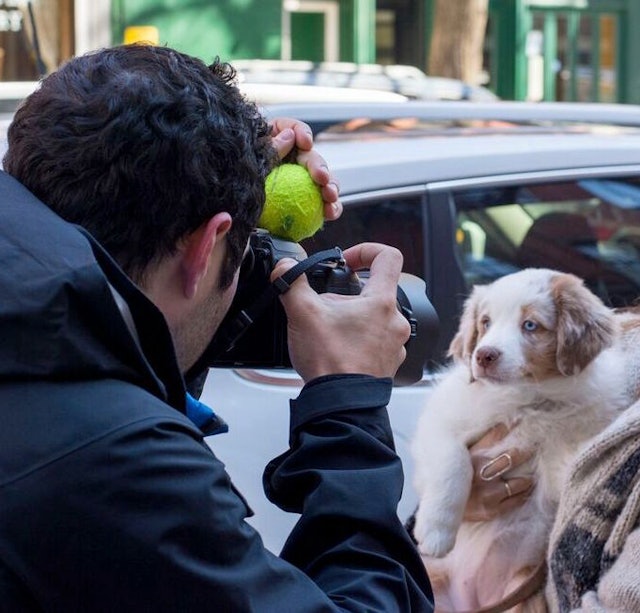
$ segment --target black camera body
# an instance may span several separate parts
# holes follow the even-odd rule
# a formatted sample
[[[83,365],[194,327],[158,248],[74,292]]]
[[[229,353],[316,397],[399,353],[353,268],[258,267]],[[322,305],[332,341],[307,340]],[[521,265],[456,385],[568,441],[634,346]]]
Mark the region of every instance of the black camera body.
[[[241,268],[237,292],[226,316],[209,346],[193,370],[205,367],[266,368],[291,368],[291,363],[288,352],[286,315],[278,296],[299,274],[306,273],[310,286],[318,293],[328,292],[346,295],[358,295],[369,273],[356,273],[346,265],[339,248],[320,252],[309,257],[299,244],[275,237],[260,228],[251,234],[249,249]],[[407,357],[394,379],[394,385],[409,385],[422,379],[424,366],[435,345],[438,329],[438,319],[434,309],[427,297],[424,280],[402,272],[398,290],[398,308],[411,324],[412,334],[406,346]],[[270,275],[277,262],[285,257],[295,259],[299,264],[272,285]]]

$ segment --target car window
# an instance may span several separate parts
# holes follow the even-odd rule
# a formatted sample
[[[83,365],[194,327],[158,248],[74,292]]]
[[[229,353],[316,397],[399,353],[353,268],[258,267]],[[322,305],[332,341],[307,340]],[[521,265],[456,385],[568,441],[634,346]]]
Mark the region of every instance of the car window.
[[[337,246],[344,248],[363,242],[379,242],[396,247],[403,253],[404,259],[403,271],[424,278],[423,249],[424,243],[421,200],[419,196],[399,196],[395,197],[373,198],[365,203],[347,204],[341,217],[337,220],[325,224],[324,228],[310,239],[302,242],[303,247],[310,254],[320,250]]]
[[[587,286],[611,306],[620,307],[633,303],[640,294],[640,178],[621,179],[589,179],[566,182],[474,189],[458,192],[453,195],[456,208],[456,251],[467,286],[490,282],[500,276],[525,267],[545,267],[573,273],[584,279]]]

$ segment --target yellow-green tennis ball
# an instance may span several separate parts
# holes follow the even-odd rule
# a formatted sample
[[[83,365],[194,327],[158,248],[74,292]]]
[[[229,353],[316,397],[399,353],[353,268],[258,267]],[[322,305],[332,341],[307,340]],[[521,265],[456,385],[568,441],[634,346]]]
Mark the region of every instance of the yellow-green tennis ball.
[[[265,205],[261,216],[258,222],[258,226],[267,230],[273,235],[296,242],[313,235],[323,226],[324,218],[323,202],[320,188],[313,180],[305,168],[297,164],[286,163],[278,166],[271,171],[267,177],[265,185],[266,197]]]

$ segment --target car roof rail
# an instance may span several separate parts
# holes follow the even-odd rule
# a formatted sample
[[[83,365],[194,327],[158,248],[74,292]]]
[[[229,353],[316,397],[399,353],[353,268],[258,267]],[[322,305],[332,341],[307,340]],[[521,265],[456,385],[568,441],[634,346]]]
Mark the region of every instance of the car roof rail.
[[[479,120],[531,123],[535,122],[556,124],[581,123],[636,127],[640,127],[640,105],[620,104],[557,102],[513,102],[509,101],[475,102],[455,101],[427,102],[410,100],[402,103],[325,103],[283,104],[265,105],[262,110],[268,118],[287,116],[300,118],[311,126],[316,134],[355,118],[365,118],[375,121],[380,121],[404,118],[415,118],[428,121]]]

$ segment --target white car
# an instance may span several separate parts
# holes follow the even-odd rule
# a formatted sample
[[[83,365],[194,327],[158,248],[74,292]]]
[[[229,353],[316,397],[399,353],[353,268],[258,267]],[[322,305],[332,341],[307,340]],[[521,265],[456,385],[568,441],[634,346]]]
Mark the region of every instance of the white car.
[[[316,145],[340,183],[344,214],[303,244],[308,254],[335,245],[343,247],[369,239],[397,246],[405,256],[405,270],[426,280],[427,293],[440,318],[439,338],[422,338],[432,347],[422,380],[412,386],[395,388],[389,408],[397,449],[404,463],[406,482],[398,514],[405,521],[418,503],[411,484],[413,468],[408,446],[430,385],[456,328],[461,306],[471,286],[528,266],[545,266],[576,273],[611,306],[631,305],[640,292],[640,106],[506,103],[406,103],[398,105],[290,105],[264,109],[271,116],[291,115],[308,121],[317,132]],[[271,549],[277,552],[297,518],[272,506],[263,495],[261,479],[265,463],[287,449],[289,400],[297,395],[301,382],[291,369],[211,369],[202,398],[227,420],[231,432],[207,439],[256,513],[252,520]]]
[[[238,59],[231,62],[238,72],[240,84],[258,83],[337,87],[347,89],[358,88],[399,93],[411,99],[424,100],[461,100],[479,102],[487,102],[497,100],[497,96],[487,88],[466,83],[461,80],[428,75],[418,68],[410,65],[388,65],[365,63],[296,60]]]
[[[394,245],[404,253],[405,271],[424,279],[428,296],[439,316],[439,336],[417,332],[430,351],[421,380],[413,385],[394,388],[389,409],[397,449],[405,468],[405,487],[398,514],[405,521],[418,504],[412,485],[413,466],[408,447],[428,392],[458,324],[461,305],[473,284],[487,282],[522,267],[543,266],[576,273],[608,304],[619,307],[634,303],[640,291],[640,107],[629,105],[491,102],[486,104],[452,101],[425,103],[409,101],[400,104],[376,102],[273,105],[263,108],[267,116],[294,116],[309,122],[316,133],[316,145],[340,183],[344,214],[302,245],[309,252],[371,240]],[[297,517],[281,511],[267,501],[262,489],[262,472],[268,461],[288,448],[289,399],[297,396],[302,382],[291,369],[212,368],[201,398],[229,423],[230,432],[206,438],[255,512],[251,521],[262,534],[266,546],[278,553]]]

